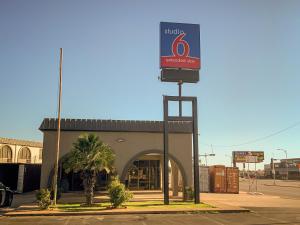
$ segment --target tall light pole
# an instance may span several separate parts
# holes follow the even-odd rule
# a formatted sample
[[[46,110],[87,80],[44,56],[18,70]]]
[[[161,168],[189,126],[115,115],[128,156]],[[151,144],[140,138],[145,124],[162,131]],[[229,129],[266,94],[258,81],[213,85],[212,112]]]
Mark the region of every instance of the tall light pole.
[[[53,204],[55,207],[57,200],[57,184],[58,170],[58,166],[60,147],[60,123],[61,117],[60,119],[61,109],[61,104],[62,86],[62,70],[63,54],[63,50],[64,49],[60,48],[60,57],[59,76],[59,87],[58,106],[58,110],[57,129],[57,134],[56,153],[56,158],[54,167],[53,186]]]
[[[282,151],[285,153],[286,159],[286,178],[288,181],[288,168],[287,155],[287,150],[283,149],[279,148],[281,149],[277,149],[275,150]]]
[[[208,154],[206,153],[202,155],[199,155],[200,158],[201,156],[205,157],[206,165],[207,167],[207,157],[210,156],[215,156],[215,154],[214,153]]]

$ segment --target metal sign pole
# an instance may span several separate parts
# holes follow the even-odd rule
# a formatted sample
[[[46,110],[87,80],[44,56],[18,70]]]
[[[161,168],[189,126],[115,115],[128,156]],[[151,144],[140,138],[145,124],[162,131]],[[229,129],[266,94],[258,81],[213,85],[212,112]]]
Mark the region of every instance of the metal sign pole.
[[[167,205],[169,204],[169,179],[168,160],[168,132],[169,134],[168,127],[168,101],[165,95],[163,99],[164,115],[164,161],[163,165],[164,169],[163,172],[163,182],[164,200],[164,204]]]
[[[182,86],[183,82],[181,81],[178,82],[179,90],[179,97],[183,96],[182,95]],[[182,102],[183,101],[179,100],[179,115],[181,118],[182,114]]]
[[[198,131],[197,108],[197,97],[186,97],[168,96],[164,96],[163,100],[164,116],[164,168],[163,175],[164,173],[163,179],[164,183],[163,188],[164,186],[164,204],[169,204],[169,197],[168,162],[168,144],[169,125],[168,121],[184,121],[191,122],[193,126],[193,164],[194,180],[195,204],[200,203],[200,194],[199,188],[200,190],[199,181],[199,163],[198,140]],[[187,101],[192,102],[192,116],[168,116],[168,101]]]
[[[198,147],[198,129],[197,110],[197,98],[193,98],[192,104],[193,116],[193,148],[194,166],[194,186],[195,198],[194,200],[195,204],[199,204],[200,203],[199,184],[199,165],[198,154],[199,156]]]

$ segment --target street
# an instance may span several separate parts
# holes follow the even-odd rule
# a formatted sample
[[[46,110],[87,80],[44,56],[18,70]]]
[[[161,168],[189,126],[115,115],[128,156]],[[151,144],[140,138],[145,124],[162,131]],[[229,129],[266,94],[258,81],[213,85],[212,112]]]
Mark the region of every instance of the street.
[[[288,181],[276,180],[275,183],[275,187],[273,184],[273,180],[262,180],[258,179],[257,182],[257,192],[260,192],[267,195],[277,195],[281,197],[281,198],[296,199],[300,200],[300,182],[294,181]],[[240,191],[243,191],[248,192],[249,188],[249,181],[247,180],[241,180],[240,183]],[[255,189],[255,182],[253,182],[251,190],[254,191]],[[284,188],[281,186],[285,186]]]
[[[271,225],[282,224],[300,224],[300,189],[298,186],[300,182],[278,181],[277,184],[281,186],[270,186],[273,182],[269,180],[258,180],[257,191],[263,194],[252,195],[245,193],[239,195],[219,194],[202,194],[203,198],[213,198],[220,199],[228,204],[241,206],[252,210],[252,213],[229,213],[207,214],[180,214],[128,215],[82,216],[71,216],[63,217],[59,216],[37,217],[0,217],[0,225],[48,225],[52,224],[63,225],[73,224],[84,225],[92,224],[95,225],[100,224],[115,225],[133,225],[137,224],[142,225],[153,225],[176,224],[180,225],[184,224],[191,225],[195,224],[216,225],[235,225],[239,224],[252,225],[273,224]],[[240,192],[247,192],[249,187],[249,180],[240,180]],[[249,198],[239,199],[242,196],[249,196]],[[255,199],[257,198],[259,203]]]

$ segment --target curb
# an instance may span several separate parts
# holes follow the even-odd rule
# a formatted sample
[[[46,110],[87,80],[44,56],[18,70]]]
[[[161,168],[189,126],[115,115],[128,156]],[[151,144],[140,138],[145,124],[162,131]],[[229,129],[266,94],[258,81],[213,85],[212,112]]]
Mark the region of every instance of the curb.
[[[92,211],[80,212],[46,212],[36,213],[16,212],[12,212],[3,214],[2,216],[11,217],[17,217],[38,216],[80,216],[95,215],[93,216],[100,215],[121,215],[142,214],[195,214],[210,213],[214,214],[215,213],[243,213],[252,212],[248,209],[241,208],[239,209],[222,209],[210,208],[212,209],[200,210],[181,210],[159,211],[154,210],[144,211],[135,211],[119,212],[121,211],[115,212],[96,212]]]

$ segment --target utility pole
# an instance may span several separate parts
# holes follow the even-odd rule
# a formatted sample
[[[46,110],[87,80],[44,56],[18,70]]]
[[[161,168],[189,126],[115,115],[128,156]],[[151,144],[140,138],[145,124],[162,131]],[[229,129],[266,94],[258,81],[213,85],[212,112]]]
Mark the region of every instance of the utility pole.
[[[62,85],[62,68],[63,54],[63,50],[64,49],[60,48],[60,57],[59,76],[59,87],[58,106],[58,111],[57,130],[57,136],[56,155],[56,159],[54,167],[53,186],[53,205],[56,205],[57,195],[57,184],[58,170],[58,166],[60,147],[60,124],[61,120],[60,116],[61,110],[61,103]]]
[[[210,156],[215,156],[215,154],[214,153],[208,154],[206,153],[202,155],[199,155],[199,157],[202,157],[200,156],[205,157],[205,165],[207,166],[208,165],[207,162],[207,157]]]

